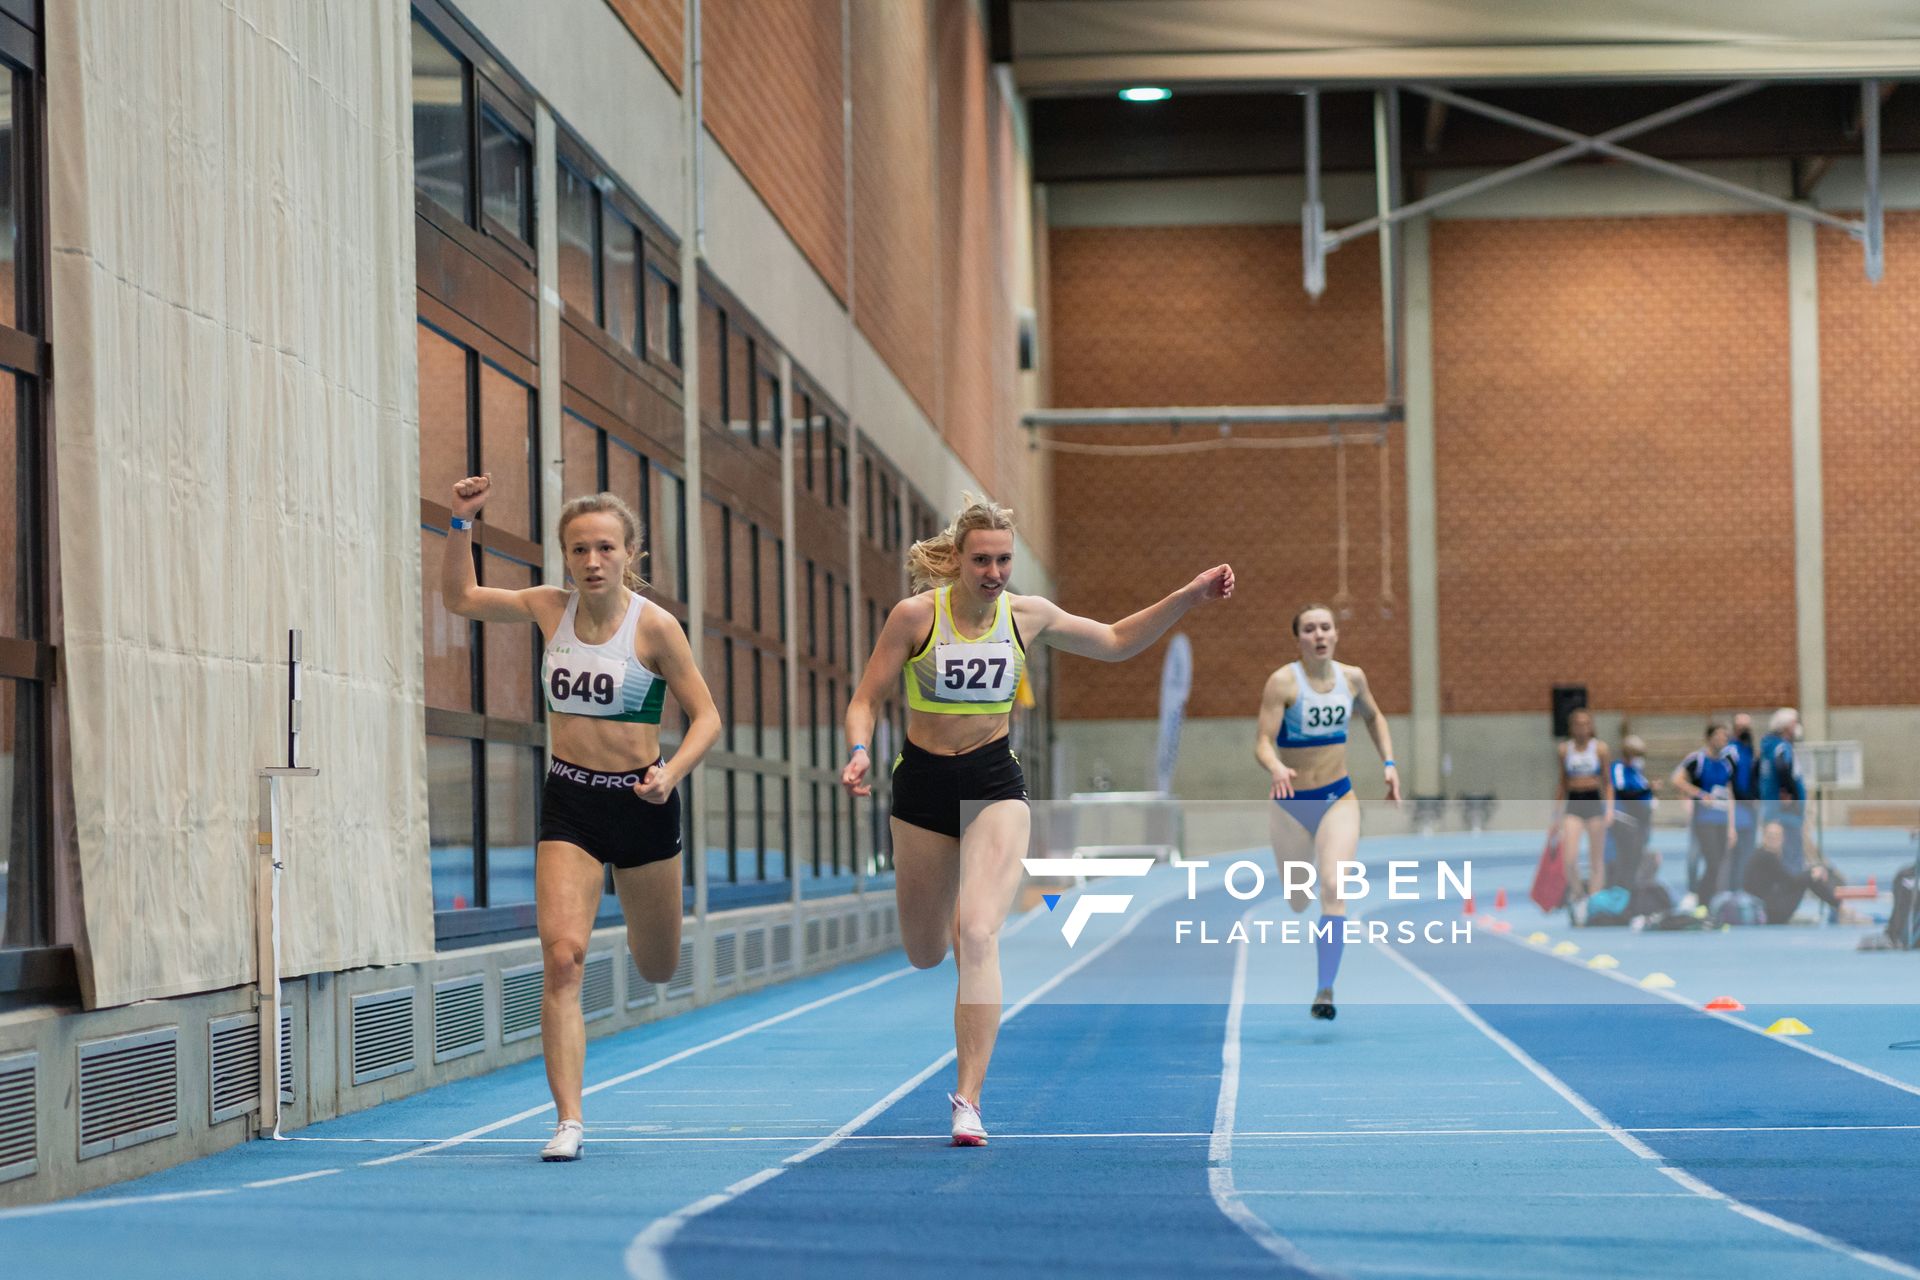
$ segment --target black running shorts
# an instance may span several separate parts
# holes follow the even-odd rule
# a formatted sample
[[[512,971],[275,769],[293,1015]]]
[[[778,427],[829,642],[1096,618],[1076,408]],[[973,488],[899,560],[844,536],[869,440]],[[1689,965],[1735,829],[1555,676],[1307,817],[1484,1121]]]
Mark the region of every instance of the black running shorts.
[[[1004,736],[974,750],[957,756],[933,754],[907,741],[892,770],[892,817],[905,823],[957,839],[962,834],[962,804],[983,804],[1001,800],[1029,801],[1021,765],[1010,749],[1009,739]]]
[[[682,803],[677,789],[663,805],[644,801],[633,789],[651,765],[630,772],[608,773],[588,769],[554,758],[543,787],[539,840],[572,843],[603,863],[625,870],[678,856],[682,846]]]

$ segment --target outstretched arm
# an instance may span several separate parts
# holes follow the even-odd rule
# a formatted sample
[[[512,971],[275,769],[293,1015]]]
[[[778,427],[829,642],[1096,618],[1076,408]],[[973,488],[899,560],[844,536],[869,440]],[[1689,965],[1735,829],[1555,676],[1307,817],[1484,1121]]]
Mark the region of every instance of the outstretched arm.
[[[1387,719],[1377,706],[1364,673],[1359,668],[1353,668],[1355,704],[1356,713],[1365,725],[1383,761],[1388,802],[1398,804],[1401,800],[1401,787]]]
[[[1224,564],[1208,570],[1157,603],[1110,625],[1070,614],[1055,603],[1040,597],[1025,597],[1028,608],[1039,615],[1040,623],[1031,638],[1066,652],[1106,661],[1121,661],[1131,658],[1157,641],[1183,615],[1198,604],[1231,596],[1235,580],[1231,567]]]

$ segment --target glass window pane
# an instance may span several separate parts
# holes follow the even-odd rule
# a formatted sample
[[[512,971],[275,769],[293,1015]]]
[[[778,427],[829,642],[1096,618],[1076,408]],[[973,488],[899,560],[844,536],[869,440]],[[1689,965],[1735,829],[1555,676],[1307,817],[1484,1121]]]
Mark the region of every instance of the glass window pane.
[[[45,943],[43,922],[38,920],[39,877],[44,874],[44,840],[29,818],[40,809],[34,793],[44,775],[38,748],[38,710],[41,695],[38,686],[11,679],[0,679],[0,816],[0,890],[0,947],[33,946]]]
[[[781,445],[781,430],[782,416],[779,411],[779,386],[777,377],[773,373],[763,371],[757,401],[757,408],[762,440],[776,449]]]
[[[462,61],[416,17],[412,27],[412,100],[415,186],[462,221],[467,221],[469,165],[465,76]]]
[[[603,433],[591,424],[569,412],[562,417],[563,491],[567,499],[601,490],[599,446]]]
[[[483,360],[480,379],[481,425],[481,470],[492,475],[492,491],[483,513],[488,524],[529,540],[539,541],[533,525],[534,399],[532,389]]]
[[[451,503],[453,483],[474,472],[468,453],[468,411],[467,350],[424,324],[417,326],[421,467],[421,496],[444,506]]]
[[[657,271],[648,268],[645,279],[646,335],[650,354],[677,367],[681,363],[680,345],[679,286]]]
[[[645,509],[641,488],[643,483],[643,460],[639,454],[617,440],[609,438],[607,448],[607,489],[629,505],[638,517]]]
[[[536,808],[541,778],[542,753],[537,749],[506,743],[487,743],[484,749],[487,769],[487,849],[488,905],[499,906],[534,901],[535,848],[537,831]]]
[[[711,300],[702,297],[700,311],[700,371],[701,414],[704,421],[713,426],[724,425],[725,320],[723,315]]]
[[[733,775],[731,771],[710,767],[705,770],[702,787],[706,817],[706,840],[709,884],[727,883],[733,880],[732,829],[734,824],[731,803]]]
[[[729,522],[726,510],[711,498],[702,503],[702,531],[706,577],[706,610],[710,615],[723,616],[726,605],[726,573],[727,561],[725,540]]]
[[[734,647],[732,662],[732,694],[730,702],[737,726],[734,749],[742,754],[761,755],[759,716],[760,686],[760,654],[750,646],[739,644]]]
[[[648,567],[656,591],[664,597],[680,600],[686,599],[684,563],[685,549],[682,536],[684,492],[684,480],[656,464],[649,468],[652,513]]]
[[[786,634],[783,597],[784,579],[783,544],[779,538],[761,538],[760,588],[761,598],[761,630],[784,641]]]
[[[473,835],[473,745],[469,740],[429,736],[426,741],[429,778],[429,815],[431,874],[435,910],[463,909],[477,905]]]
[[[0,572],[6,579],[0,586],[0,636],[18,637],[26,635],[31,624],[29,590],[38,576],[39,565],[29,562],[32,511],[20,479],[31,474],[31,441],[20,429],[21,419],[15,375],[0,370]]]
[[[532,152],[530,144],[490,110],[482,109],[480,130],[482,210],[485,216],[529,246],[533,240],[531,197]]]
[[[559,290],[567,308],[584,321],[598,323],[597,281],[595,267],[595,209],[597,194],[588,179],[563,162],[558,169],[557,229]]]
[[[538,628],[523,622],[481,623],[485,656],[484,709],[489,716],[526,723],[536,721],[535,692],[538,681],[536,666]],[[481,577],[484,585],[510,590],[522,590],[537,584],[537,573],[532,567],[488,553],[482,555]]]
[[[458,711],[473,711],[471,629],[469,620],[451,613],[443,606],[440,586],[446,537],[443,531],[425,529],[421,530],[425,685],[425,705],[431,708]]]
[[[732,559],[731,586],[733,598],[730,616],[753,630],[761,630],[760,605],[758,590],[758,549],[761,538],[758,528],[750,522],[742,521],[734,529],[730,548]]]
[[[730,326],[728,338],[727,377],[727,415],[730,433],[744,443],[756,443],[753,418],[753,344],[744,332]]]
[[[0,64],[0,316],[17,325],[20,321],[17,303],[16,263],[25,257],[19,238],[18,206],[13,188],[14,158],[14,75],[10,69]]]
[[[634,225],[610,205],[603,205],[603,324],[610,336],[621,346],[640,354],[638,237]]]

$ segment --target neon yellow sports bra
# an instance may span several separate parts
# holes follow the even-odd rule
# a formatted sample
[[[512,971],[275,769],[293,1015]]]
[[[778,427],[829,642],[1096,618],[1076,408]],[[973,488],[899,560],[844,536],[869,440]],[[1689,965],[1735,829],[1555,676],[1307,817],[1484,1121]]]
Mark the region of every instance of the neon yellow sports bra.
[[[957,632],[950,607],[951,585],[935,591],[935,623],[926,645],[910,659],[903,677],[909,706],[918,711],[954,715],[1009,715],[1024,668],[1024,648],[1014,625],[1010,597],[1001,593],[991,627],[980,637],[966,637]]]

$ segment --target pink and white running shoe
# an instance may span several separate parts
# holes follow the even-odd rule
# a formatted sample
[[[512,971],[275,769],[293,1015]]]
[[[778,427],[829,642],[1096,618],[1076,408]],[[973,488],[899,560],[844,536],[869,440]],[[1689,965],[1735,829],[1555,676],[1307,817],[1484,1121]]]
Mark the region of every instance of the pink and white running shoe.
[[[977,1105],[955,1094],[948,1094],[952,1108],[952,1146],[985,1146],[988,1142],[988,1137]]]

